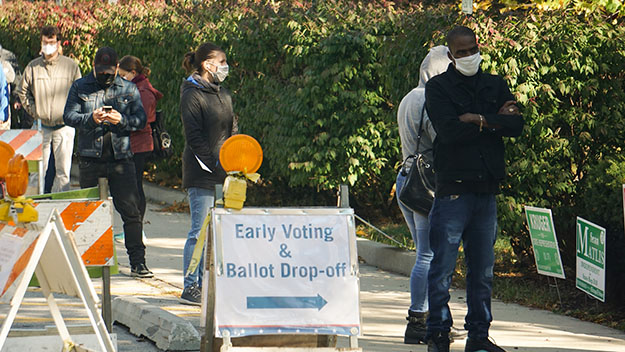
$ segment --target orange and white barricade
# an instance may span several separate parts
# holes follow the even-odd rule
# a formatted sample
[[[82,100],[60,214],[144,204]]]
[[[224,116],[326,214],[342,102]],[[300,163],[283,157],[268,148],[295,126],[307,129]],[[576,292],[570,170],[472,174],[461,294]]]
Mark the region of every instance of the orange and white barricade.
[[[86,267],[87,266],[114,266],[113,221],[113,211],[112,200],[36,200],[33,205],[40,215],[38,222],[39,225],[45,224],[47,220],[47,214],[51,213],[53,209],[58,209],[66,230],[73,232],[76,245]]]
[[[13,148],[16,154],[22,154],[27,161],[32,162],[36,162],[38,166],[38,191],[41,195],[44,191],[44,182],[45,170],[43,170],[43,155],[42,151],[43,135],[40,130],[29,129],[25,130],[15,129],[13,130],[0,130],[0,141],[7,143]]]
[[[75,296],[81,299],[97,339],[101,351],[114,352],[116,348],[102,318],[99,314],[97,306],[99,299],[82,260],[74,238],[74,234],[66,229],[68,223],[54,206],[46,210],[40,204],[37,208],[41,220],[36,223],[21,223],[15,226],[11,223],[0,222],[0,301],[9,302],[10,308],[4,320],[0,322],[0,351],[4,346],[13,322],[22,303],[30,278],[36,273],[43,295],[47,302],[58,332],[63,344],[63,350],[73,350],[74,340],[69,332],[53,293],[60,293]],[[90,204],[83,204],[85,208],[94,209],[84,220],[70,222],[76,230],[91,219],[99,206]],[[105,200],[91,203],[107,204]],[[69,210],[65,216],[71,216],[73,210]],[[105,208],[110,207],[110,203]]]

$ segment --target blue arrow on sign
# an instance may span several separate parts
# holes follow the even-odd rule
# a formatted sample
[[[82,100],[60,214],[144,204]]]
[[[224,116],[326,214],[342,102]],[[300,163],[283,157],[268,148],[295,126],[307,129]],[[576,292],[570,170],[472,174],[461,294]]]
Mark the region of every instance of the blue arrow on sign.
[[[315,308],[321,310],[328,302],[319,294],[316,296],[292,297],[284,296],[269,296],[247,297],[247,309],[307,309]]]

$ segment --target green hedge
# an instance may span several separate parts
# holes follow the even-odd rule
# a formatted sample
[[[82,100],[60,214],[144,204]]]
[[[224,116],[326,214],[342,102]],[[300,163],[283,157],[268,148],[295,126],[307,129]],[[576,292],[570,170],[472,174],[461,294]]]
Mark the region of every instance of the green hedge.
[[[111,6],[103,2],[77,2],[62,8],[47,2],[5,2],[0,8],[0,36],[3,46],[15,52],[24,66],[39,49],[38,29],[45,24],[58,24],[66,38],[65,53],[78,59],[85,74],[89,71],[96,48],[105,45],[114,46],[120,55],[138,55],[152,68],[151,82],[166,95],[160,106],[165,112],[177,155],[157,167],[179,177],[183,138],[178,106],[180,82],[185,76],[180,63],[185,53],[208,39],[225,48],[232,71],[226,83],[234,93],[235,112],[239,115],[241,131],[259,139],[266,157],[260,171],[272,205],[315,204],[330,202],[339,183],[351,184],[352,204],[361,212],[391,214],[396,211],[393,188],[400,156],[395,110],[403,95],[417,85],[419,64],[430,46],[443,43],[444,33],[453,25],[461,22],[476,29],[484,58],[483,69],[504,75],[517,97],[527,122],[523,136],[507,141],[508,174],[499,203],[501,233],[509,237],[522,264],[533,265],[531,249],[523,216],[523,205],[552,207],[565,265],[575,268],[575,216],[583,217],[608,228],[608,300],[624,302],[625,293],[612,287],[625,277],[618,269],[625,267],[623,223],[620,185],[625,181],[625,162],[621,145],[625,139],[623,73],[625,69],[625,33],[620,19],[600,11],[579,12],[573,7],[555,11],[521,10],[475,14],[475,18],[464,18],[458,14],[457,3],[434,2],[428,3],[335,0],[323,1],[244,1],[196,2],[130,1]]]

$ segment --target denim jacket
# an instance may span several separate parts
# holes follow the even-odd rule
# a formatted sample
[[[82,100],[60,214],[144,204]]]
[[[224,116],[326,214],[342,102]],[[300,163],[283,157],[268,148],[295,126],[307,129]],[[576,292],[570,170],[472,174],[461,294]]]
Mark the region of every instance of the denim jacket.
[[[100,158],[102,154],[102,148],[103,136],[110,131],[115,160],[131,158],[133,154],[130,146],[130,132],[143,129],[146,123],[146,115],[140,98],[140,94],[135,84],[116,76],[114,82],[110,87],[105,89],[101,88],[95,79],[93,72],[73,83],[66,102],[63,118],[66,125],[76,128],[78,137],[78,153],[81,157]],[[109,124],[97,124],[93,119],[93,110],[105,105],[110,105],[122,115],[121,121],[117,125]]]

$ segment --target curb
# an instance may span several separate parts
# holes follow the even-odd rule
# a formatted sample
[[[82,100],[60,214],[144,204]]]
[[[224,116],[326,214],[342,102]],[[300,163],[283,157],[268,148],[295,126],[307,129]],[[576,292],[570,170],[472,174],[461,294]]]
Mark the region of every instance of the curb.
[[[200,336],[198,332],[191,323],[159,307],[152,305],[145,301],[135,297],[116,297],[112,303],[112,311],[114,320],[128,327],[130,332],[138,336],[143,335],[155,343],[158,348],[168,351],[177,351],[200,350]]]
[[[410,277],[412,269],[416,261],[416,253],[414,252],[384,244],[371,241],[367,239],[359,238],[357,240],[357,248],[359,259],[370,265],[386,271],[400,274],[405,276]]]
[[[145,181],[143,183],[144,192],[146,200],[162,204],[164,203],[170,205],[177,203],[188,202],[187,193],[181,190],[177,190],[161,186]]]

